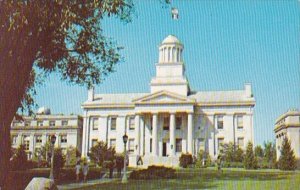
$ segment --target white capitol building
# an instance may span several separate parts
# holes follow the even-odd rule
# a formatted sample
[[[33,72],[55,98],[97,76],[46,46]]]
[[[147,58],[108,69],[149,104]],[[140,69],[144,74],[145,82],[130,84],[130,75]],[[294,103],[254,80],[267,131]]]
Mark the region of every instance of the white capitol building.
[[[129,164],[135,166],[137,155],[141,155],[144,165],[155,164],[162,164],[172,166],[178,165],[180,155],[183,153],[189,153],[195,155],[202,149],[208,152],[212,158],[216,158],[218,154],[220,144],[232,142],[236,145],[245,148],[248,141],[253,142],[254,135],[253,128],[253,110],[255,103],[251,88],[251,84],[245,84],[244,89],[240,90],[226,91],[194,91],[192,90],[185,74],[185,65],[182,54],[184,48],[182,43],[174,35],[169,35],[162,42],[159,47],[159,58],[156,64],[156,76],[151,79],[150,88],[150,92],[146,93],[104,94],[95,94],[94,89],[90,89],[88,93],[88,100],[81,105],[84,110],[83,121],[82,152],[82,156],[87,156],[90,149],[97,141],[104,141],[110,146],[114,146],[117,152],[124,152],[124,146],[122,136],[126,133],[128,137],[127,149],[129,152]]]

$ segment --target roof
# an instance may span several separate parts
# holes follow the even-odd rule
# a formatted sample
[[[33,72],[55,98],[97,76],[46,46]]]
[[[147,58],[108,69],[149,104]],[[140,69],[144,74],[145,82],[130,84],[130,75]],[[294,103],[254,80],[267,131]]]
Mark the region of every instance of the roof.
[[[191,95],[187,96],[187,98],[196,100],[196,103],[205,104],[203,105],[223,104],[227,105],[230,104],[234,105],[241,104],[254,105],[255,101],[253,97],[251,98],[246,98],[245,96],[245,92],[242,90],[237,90],[235,91],[205,91],[193,92]],[[133,106],[135,102],[135,100],[149,96],[152,94],[150,93],[129,93],[125,94],[96,94],[95,96],[95,100],[93,101],[87,101],[83,103],[83,107],[91,105],[129,105]]]
[[[189,97],[192,98],[196,99],[196,102],[201,104],[205,104],[224,103],[243,103],[247,102],[253,104],[254,106],[255,100],[253,97],[249,98],[248,99],[245,95],[245,91],[243,90],[235,90],[233,91],[204,91],[192,92],[190,96],[189,94]]]
[[[285,113],[278,117],[275,123],[277,123],[283,119],[289,116],[300,116],[300,111],[296,109],[292,109],[290,110],[289,110]]]
[[[178,40],[178,38],[173,35],[168,35],[162,42],[162,44],[168,44],[172,43],[173,45],[173,43],[180,44],[182,43]]]

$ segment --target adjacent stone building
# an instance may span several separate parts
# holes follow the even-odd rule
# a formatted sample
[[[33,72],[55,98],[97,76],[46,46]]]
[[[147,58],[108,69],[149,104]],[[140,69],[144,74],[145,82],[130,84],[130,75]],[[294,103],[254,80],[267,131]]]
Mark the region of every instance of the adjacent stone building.
[[[288,138],[291,144],[291,147],[294,151],[296,158],[300,158],[300,111],[298,110],[290,110],[280,116],[276,121],[274,130],[276,138],[276,144],[277,158],[278,160],[280,156],[280,152],[282,144],[284,137]]]
[[[162,42],[159,47],[159,54],[158,63],[155,64],[156,70],[156,76],[151,79],[150,84],[150,93],[104,94],[95,94],[93,89],[88,90],[88,100],[81,105],[84,110],[83,121],[83,134],[82,155],[87,156],[90,149],[97,141],[104,141],[115,148],[117,152],[124,152],[124,147],[122,136],[126,133],[129,138],[127,145],[129,156],[130,165],[136,165],[136,157],[141,155],[145,165],[153,164],[174,165],[178,165],[178,158],[183,153],[189,153],[195,155],[202,149],[208,152],[214,159],[218,155],[220,144],[232,142],[236,145],[245,148],[248,141],[253,142],[254,135],[253,128],[253,109],[255,105],[255,101],[252,91],[251,84],[245,84],[244,89],[239,90],[219,91],[196,91],[192,90],[185,74],[185,69],[186,65],[183,60],[183,52],[184,46],[175,36],[169,35]]]
[[[69,146],[76,147],[81,153],[82,141],[82,130],[83,120],[81,116],[77,115],[59,115],[51,114],[50,109],[44,108],[40,108],[35,117],[24,116],[22,120],[14,120],[11,125],[11,143],[13,148],[18,148],[22,143],[25,147],[29,159],[32,158],[35,153],[48,141],[51,135],[56,135],[56,141],[55,146],[58,147],[58,146],[62,148],[64,153]]]

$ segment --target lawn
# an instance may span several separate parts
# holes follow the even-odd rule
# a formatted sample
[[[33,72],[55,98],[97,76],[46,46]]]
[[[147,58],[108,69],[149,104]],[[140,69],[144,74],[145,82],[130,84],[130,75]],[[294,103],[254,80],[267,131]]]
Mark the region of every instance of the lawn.
[[[260,190],[270,189],[271,190],[300,189],[300,175],[299,171],[295,172],[284,172],[276,170],[255,170],[233,169],[224,169],[222,174],[218,173],[215,168],[209,168],[207,169],[178,169],[176,173],[177,177],[176,179],[162,180],[129,180],[128,184],[123,184],[119,182],[108,183],[86,188],[87,189],[107,189],[111,190],[118,189],[161,189],[225,189],[231,190],[234,189],[251,190],[255,189]]]

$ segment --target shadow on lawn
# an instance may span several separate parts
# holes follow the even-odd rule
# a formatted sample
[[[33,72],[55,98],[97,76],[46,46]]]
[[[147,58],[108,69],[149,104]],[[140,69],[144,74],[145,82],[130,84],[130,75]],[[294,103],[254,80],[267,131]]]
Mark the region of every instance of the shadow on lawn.
[[[276,172],[271,171],[266,172],[258,170],[246,170],[236,171],[226,170],[221,172],[221,173],[216,170],[206,169],[202,169],[200,170],[196,170],[178,171],[177,174],[177,178],[182,179],[190,179],[194,178],[194,179],[198,178],[200,180],[210,181],[217,180],[257,180],[262,181],[277,180],[281,180],[286,179],[294,173]]]

